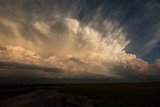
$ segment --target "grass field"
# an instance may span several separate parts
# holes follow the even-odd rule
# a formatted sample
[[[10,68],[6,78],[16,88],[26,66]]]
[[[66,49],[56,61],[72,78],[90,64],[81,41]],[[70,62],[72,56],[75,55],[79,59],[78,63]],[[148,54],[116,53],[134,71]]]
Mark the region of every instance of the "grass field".
[[[65,98],[70,99],[75,99],[70,101],[72,102],[72,101],[82,106],[82,103],[91,102],[89,103],[97,104],[97,107],[160,107],[160,83],[102,83],[104,84],[97,83],[91,84],[87,83],[89,84],[59,84],[39,85],[1,85],[0,89],[1,101],[13,98],[17,96],[24,95],[35,91],[42,90],[44,90],[39,92],[38,91],[39,97],[45,97],[42,95],[48,96],[53,94],[57,94],[59,96],[65,96]]]

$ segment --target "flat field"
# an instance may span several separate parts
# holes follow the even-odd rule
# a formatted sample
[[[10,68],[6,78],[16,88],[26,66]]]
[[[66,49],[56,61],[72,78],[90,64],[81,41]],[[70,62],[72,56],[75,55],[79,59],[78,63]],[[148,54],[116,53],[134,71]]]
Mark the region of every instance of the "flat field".
[[[0,88],[0,107],[160,107],[160,83],[88,83],[82,84],[78,83],[80,84],[58,84],[36,85],[1,85]]]

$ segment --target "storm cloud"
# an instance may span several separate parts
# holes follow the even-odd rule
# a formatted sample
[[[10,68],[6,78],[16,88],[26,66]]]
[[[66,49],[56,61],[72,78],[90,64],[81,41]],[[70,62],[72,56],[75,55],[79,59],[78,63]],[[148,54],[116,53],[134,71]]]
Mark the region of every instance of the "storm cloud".
[[[114,1],[106,0],[102,1],[94,0],[91,2],[88,0],[85,1],[77,0],[78,1],[70,0],[13,0],[15,1],[8,0],[0,0],[0,61],[2,62],[0,65],[0,73],[1,77],[25,77],[34,78],[34,77],[58,79],[71,78],[76,78],[78,79],[83,78],[87,79],[88,78],[100,79],[104,80],[108,78],[126,80],[126,81],[133,80],[151,80],[151,78],[158,80],[160,69],[160,62],[158,58],[154,64],[150,64],[142,59],[140,57],[152,50],[160,40],[159,32],[160,26],[160,2],[155,0],[143,2],[141,1]],[[4,67],[4,63],[9,64]],[[23,66],[28,65],[29,67]],[[37,67],[32,67],[32,65]]]

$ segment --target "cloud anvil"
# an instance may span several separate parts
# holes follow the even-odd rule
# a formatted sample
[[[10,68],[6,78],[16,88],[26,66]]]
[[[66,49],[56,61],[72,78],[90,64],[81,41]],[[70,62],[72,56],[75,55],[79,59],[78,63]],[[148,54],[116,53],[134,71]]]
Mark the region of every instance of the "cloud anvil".
[[[160,62],[158,53],[160,37],[159,35],[160,31],[160,2],[155,0],[151,1],[147,0],[147,2],[139,1],[118,1],[114,0],[112,1],[108,0],[104,1],[93,0],[93,2],[77,0],[76,1],[72,0],[45,0],[47,1],[39,0],[0,0],[0,77],[28,77],[32,78],[36,77],[54,79],[62,79],[66,78],[71,79],[75,78],[79,79],[81,78],[102,79],[107,81],[107,78],[118,79],[129,81],[131,80],[138,81],[144,80],[149,81],[152,79],[159,82],[158,78],[160,75]],[[150,59],[155,63],[148,62],[142,59]],[[154,55],[155,53],[157,57],[150,57]]]

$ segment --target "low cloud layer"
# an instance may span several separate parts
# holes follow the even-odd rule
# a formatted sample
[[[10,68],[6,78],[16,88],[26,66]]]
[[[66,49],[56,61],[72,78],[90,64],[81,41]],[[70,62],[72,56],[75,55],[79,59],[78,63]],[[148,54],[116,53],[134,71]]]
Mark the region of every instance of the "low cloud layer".
[[[66,13],[59,8],[59,2],[52,1],[56,3],[52,6],[52,12],[49,7],[45,8],[49,4],[47,0],[46,4],[42,4],[41,5],[42,1],[38,2],[41,4],[35,3],[35,5],[28,4],[23,1],[21,2],[17,0],[15,3],[9,4],[12,1],[5,1],[1,0],[4,5],[0,7],[0,11],[6,10],[7,11],[0,14],[0,62],[1,60],[0,69],[0,74],[1,78],[8,77],[33,77],[56,79],[65,79],[63,78],[73,79],[88,78],[104,80],[108,78],[125,80],[128,81],[135,80],[139,81],[144,80],[151,80],[151,78],[158,80],[160,69],[160,60],[158,60],[152,65],[146,62],[139,58],[137,58],[135,54],[131,54],[127,53],[125,49],[132,43],[131,35],[126,31],[126,27],[122,25],[120,21],[116,20],[111,20],[109,16],[102,20],[102,15],[101,11],[102,7],[97,9],[96,14],[92,16],[92,20],[91,18],[88,22],[87,17],[83,19],[76,17],[83,9],[78,10],[72,6],[68,9]],[[28,8],[24,6],[32,6],[29,14]],[[155,40],[147,44],[154,44]],[[75,5],[79,2],[71,2]],[[44,13],[39,11],[42,9]]]

